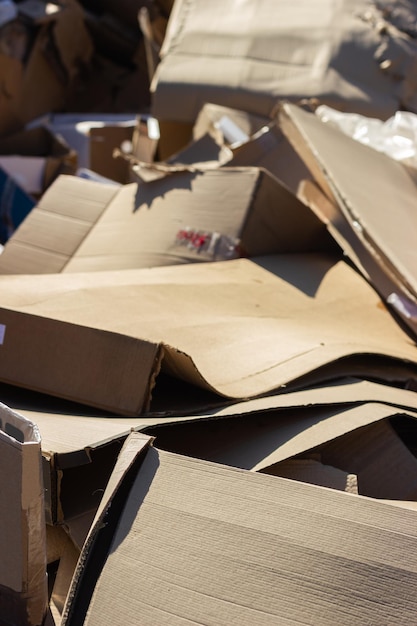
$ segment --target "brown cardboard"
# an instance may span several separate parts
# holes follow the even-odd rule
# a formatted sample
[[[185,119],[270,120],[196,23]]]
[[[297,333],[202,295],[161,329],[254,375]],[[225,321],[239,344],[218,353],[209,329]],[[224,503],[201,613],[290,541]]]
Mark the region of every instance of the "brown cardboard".
[[[59,113],[47,115],[44,122],[53,133],[62,136],[65,140],[77,153],[78,167],[90,169],[106,177],[123,183],[128,182],[126,177],[127,173],[123,166],[113,158],[113,151],[117,148],[121,148],[124,142],[131,144],[133,134],[141,117],[133,113],[103,113],[92,112],[88,113]]]
[[[164,161],[166,160],[184,148],[192,139],[193,126],[193,122],[178,122],[167,120],[162,120],[158,118],[158,122],[160,127],[160,139],[158,143],[158,160]]]
[[[62,526],[52,526],[46,525],[47,549],[47,564],[58,563],[56,575],[52,587],[49,603],[54,605],[58,613],[62,614],[66,598],[75,569],[81,551],[76,547]]]
[[[379,297],[363,278],[342,261],[320,254],[290,254],[258,258],[256,262],[247,259],[138,270],[29,276],[3,276],[0,281],[0,318],[1,340],[0,379],[5,382],[80,402],[122,415],[134,415],[149,409],[153,389],[161,369],[165,374],[227,398],[243,399],[278,389],[314,373],[317,383],[333,379],[344,370],[344,375],[366,374],[392,380],[397,369],[411,381],[416,379],[416,347],[381,304]]]
[[[116,126],[104,125],[101,127],[91,127],[89,132],[90,138],[90,166],[92,170],[103,176],[120,183],[124,184],[129,182],[129,169],[126,163],[121,160],[117,160],[113,158],[113,152],[115,148],[123,147],[124,141],[131,147],[133,134],[136,124],[130,125],[114,125]]]
[[[245,110],[256,115],[270,116],[278,99],[287,98],[296,101],[307,98],[316,98],[321,102],[337,108],[380,118],[388,117],[401,108],[416,109],[414,73],[415,40],[391,24],[388,0],[371,7],[366,0],[344,1],[337,4],[306,0],[295,5],[267,0],[237,4],[233,1],[215,0],[209,3],[199,0],[183,0],[178,2],[171,13],[158,67],[151,85],[152,97],[152,113],[159,119],[193,124],[204,102],[208,102]]]
[[[193,129],[193,139],[177,153],[171,156],[164,162],[155,162],[150,159],[138,157],[139,161],[135,163],[135,159],[131,159],[134,172],[145,181],[162,177],[180,170],[183,165],[198,171],[224,166],[231,167],[254,166],[266,169],[288,187],[293,193],[297,192],[300,181],[309,176],[309,170],[280,129],[277,122],[264,117],[255,116],[242,111],[207,103],[200,111]]]
[[[284,411],[305,412],[307,406],[320,406],[323,414],[335,407],[374,402],[383,402],[397,408],[417,411],[417,400],[414,392],[369,382],[348,380],[345,384],[341,384],[251,400],[197,415],[191,411],[192,405],[185,406],[189,414],[179,412],[174,416],[168,416],[156,410],[151,415],[135,418],[125,418],[109,415],[87,407],[5,385],[0,385],[1,401],[37,425],[41,434],[44,469],[46,522],[50,524],[64,524],[74,543],[81,547],[94,515],[106,482],[122,443],[131,430],[139,430],[156,436],[158,445],[174,450],[180,440],[183,452],[193,456],[199,456],[200,444],[206,449],[206,441],[211,442],[210,436],[202,435],[204,427],[193,426],[193,422],[201,420],[208,421],[249,416],[257,417],[267,412],[274,412],[284,420]],[[229,428],[226,424],[219,427],[222,433],[221,438],[226,441]],[[172,412],[176,406],[170,395],[168,407]],[[177,427],[181,422],[191,422],[187,427]],[[217,444],[212,442],[213,449],[217,449]],[[246,431],[242,422],[242,430]]]
[[[318,460],[309,458],[307,459],[292,459],[279,463],[269,468],[264,472],[272,475],[334,489],[354,494],[358,494],[357,478],[355,474],[345,472],[329,465],[325,465]]]
[[[321,457],[324,463],[334,464],[339,468],[349,467],[349,471],[357,473],[359,493],[372,497],[381,498],[417,501],[417,460],[398,437],[390,424],[386,420],[367,426],[331,442],[320,448]]]
[[[417,400],[415,392],[365,381],[348,380],[344,383],[239,402],[198,415],[192,412],[168,416],[156,411],[152,414],[136,418],[115,417],[87,407],[5,385],[0,385],[0,395],[3,402],[37,425],[41,434],[44,469],[46,521],[50,524],[64,524],[74,543],[81,548],[100,500],[102,491],[123,442],[131,430],[141,431],[155,436],[158,447],[199,457],[211,449],[218,453],[219,445],[215,438],[226,446],[231,434],[236,451],[240,447],[236,437],[236,423],[227,418],[239,419],[239,428],[248,441],[257,441],[253,434],[246,436],[248,418],[258,430],[264,414],[276,415],[276,426],[286,432],[288,422],[300,423],[311,427],[311,416],[325,416],[341,412],[358,404],[367,404],[369,420],[373,413],[370,403],[384,403],[391,406],[393,411],[417,412]],[[175,409],[170,396],[169,409]],[[207,425],[193,424],[203,420]],[[273,465],[264,471],[273,471]],[[228,462],[224,455],[221,462]],[[294,413],[298,419],[291,418]],[[188,422],[186,426],[179,425]]]
[[[275,397],[274,408],[267,409],[260,400],[252,401],[252,411],[236,408],[233,416],[221,410],[203,419],[196,419],[182,422],[153,425],[140,430],[155,437],[155,446],[168,451],[249,470],[290,477],[288,473],[281,474],[282,463],[318,458],[323,464],[357,476],[357,486],[359,494],[377,498],[405,500],[417,500],[416,459],[407,445],[400,438],[394,429],[398,429],[398,421],[405,416],[415,424],[417,410],[400,409],[388,404],[363,402],[342,404],[343,392],[337,387],[339,394],[337,402],[332,404],[328,395],[328,388],[321,387],[319,391],[326,404],[314,403],[311,391],[302,392],[305,399],[311,399],[311,404],[300,406],[292,399],[293,393]],[[322,486],[332,486],[328,481],[331,476],[317,472],[318,480],[323,480]],[[304,482],[316,482],[308,480],[308,472]]]
[[[203,172],[180,172],[165,179],[144,185],[132,183],[117,190],[96,183],[62,177],[50,188],[4,250],[0,259],[0,273],[27,273],[76,272],[138,268],[223,260],[239,257],[284,252],[298,252],[323,249],[327,245],[324,225],[288,189],[265,171],[257,168],[229,168]]]
[[[72,176],[60,176],[41,198],[37,206],[36,213],[30,216],[30,221],[22,223],[22,229],[13,247],[0,257],[1,273],[25,273],[61,272],[69,259],[77,250],[81,242],[86,236],[101,215],[104,209],[117,192],[117,188],[111,185],[96,183]]]
[[[0,134],[7,134],[23,128],[26,123],[45,113],[62,108],[82,65],[88,62],[92,53],[92,44],[85,27],[82,9],[76,2],[65,2],[55,11],[49,12],[44,2],[19,2],[18,9],[24,20],[29,20],[31,28],[35,30],[35,40],[24,63],[3,53],[0,60],[1,73],[5,78],[6,87],[2,91],[0,102]]]
[[[26,192],[35,196],[41,196],[57,177],[62,174],[74,175],[77,168],[77,155],[60,136],[54,134],[46,127],[41,126],[30,129],[24,130],[0,139],[0,166],[19,182]],[[29,187],[23,183],[29,179],[31,169],[36,163],[40,173],[39,182],[37,188]],[[16,159],[19,159],[19,170],[16,166]]]
[[[83,553],[64,612],[63,626],[124,623],[128,626],[137,622],[165,624],[195,623],[211,625],[226,624],[276,624],[307,623],[331,626],[335,624],[354,625],[364,621],[394,624],[412,623],[415,616],[414,586],[416,577],[415,553],[416,547],[416,512],[341,492],[270,476],[255,474],[156,450],[137,437],[138,458],[135,465],[133,451],[137,435],[131,435],[116,467],[112,490],[102,499],[108,503],[97,518]],[[102,532],[104,518],[107,531]]]
[[[385,300],[401,318],[414,334],[417,328],[417,234],[414,226],[416,185],[403,166],[386,155],[357,142],[340,131],[320,121],[318,117],[286,102],[280,112],[281,127],[307,164],[318,183],[337,209],[325,209],[331,227],[338,235],[347,252],[365,273]],[[347,169],[346,162],[355,163],[355,167]]]
[[[0,383],[0,400],[13,410],[36,424],[40,433],[45,491],[44,503],[46,523],[50,525],[64,525],[74,544],[81,548],[122,444],[131,430],[140,428],[165,421],[165,417],[125,418],[104,412],[85,406]],[[170,418],[170,421],[182,421],[188,417]]]
[[[8,408],[5,404],[0,404],[0,474],[1,478],[0,501],[0,555],[0,624],[7,626],[17,624],[24,626],[41,626],[46,613],[47,601],[46,551],[40,435],[36,425]]]
[[[220,145],[229,147],[231,152],[228,166],[255,166],[264,168],[280,180],[296,194],[301,180],[309,176],[308,169],[291,144],[281,130],[277,121],[264,117],[252,115],[246,112],[208,103],[204,105],[198,116],[193,129],[193,136],[195,141],[199,139],[207,132],[214,137]]]

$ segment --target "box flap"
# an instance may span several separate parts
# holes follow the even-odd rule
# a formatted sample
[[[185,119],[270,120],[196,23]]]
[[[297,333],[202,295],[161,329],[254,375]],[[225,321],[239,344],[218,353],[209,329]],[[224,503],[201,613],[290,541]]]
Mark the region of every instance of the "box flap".
[[[57,273],[63,270],[71,257],[78,249],[82,242],[116,193],[118,189],[111,185],[88,181],[78,177],[61,175],[42,196],[34,210],[15,233],[13,240],[0,256],[0,273]]]
[[[40,434],[36,425],[0,403],[0,508],[1,512],[0,553],[0,620],[2,624],[22,624],[22,626],[40,626],[46,613],[47,601],[46,552],[43,486],[41,468],[41,457]]]

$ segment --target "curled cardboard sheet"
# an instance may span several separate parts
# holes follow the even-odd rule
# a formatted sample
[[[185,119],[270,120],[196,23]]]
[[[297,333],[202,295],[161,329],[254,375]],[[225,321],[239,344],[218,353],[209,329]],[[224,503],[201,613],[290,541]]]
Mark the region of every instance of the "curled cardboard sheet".
[[[416,380],[417,348],[393,319],[374,291],[358,273],[332,256],[316,254],[290,254],[258,258],[256,262],[244,259],[149,269],[36,276],[2,276],[0,283],[0,325],[3,340],[0,346],[0,380],[127,415],[134,415],[149,409],[153,389],[161,370],[173,377],[228,398],[243,399],[278,389],[314,373],[315,382],[333,379],[345,368],[344,375],[375,374],[376,367],[383,380],[392,380],[400,370],[411,380]]]

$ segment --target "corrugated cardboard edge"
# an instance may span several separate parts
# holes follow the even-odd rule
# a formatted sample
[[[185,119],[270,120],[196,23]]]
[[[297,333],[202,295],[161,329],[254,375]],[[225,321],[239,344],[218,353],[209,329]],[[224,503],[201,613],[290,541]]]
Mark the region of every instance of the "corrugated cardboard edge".
[[[7,434],[6,430],[1,430],[0,435],[3,442],[21,452],[21,493],[16,493],[16,499],[20,500],[21,514],[21,523],[17,530],[20,534],[22,542],[25,541],[22,558],[26,558],[27,562],[21,564],[23,575],[21,592],[7,587],[1,587],[0,594],[2,606],[9,618],[13,615],[20,625],[28,624],[35,626],[40,626],[45,616],[47,608],[46,542],[45,532],[43,486],[41,468],[41,437],[37,425],[0,402],[0,415],[13,428],[22,432],[24,437],[23,443],[16,440],[13,435]],[[3,515],[8,515],[4,510]]]
[[[94,558],[94,544],[98,534],[108,529],[109,533],[107,548],[110,543],[113,533],[112,517],[114,523],[118,518],[123,507],[124,502],[128,496],[131,484],[129,477],[133,479],[137,471],[155,438],[138,433],[132,433],[125,442],[107,486],[88,535],[75,571],[70,589],[66,601],[62,615],[61,626],[71,625],[74,601],[77,597],[77,607],[81,603],[86,611],[97,580],[92,578],[99,576],[101,568],[95,566],[88,576],[88,565]],[[99,557],[103,564],[107,556],[107,550],[103,550]]]

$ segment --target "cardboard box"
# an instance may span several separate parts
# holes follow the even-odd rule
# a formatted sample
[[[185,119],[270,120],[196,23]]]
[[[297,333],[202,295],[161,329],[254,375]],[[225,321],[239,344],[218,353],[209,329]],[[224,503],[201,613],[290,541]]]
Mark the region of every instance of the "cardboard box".
[[[16,133],[0,139],[0,167],[8,173],[24,190],[28,194],[36,198],[42,195],[57,177],[62,174],[74,175],[77,168],[77,155],[61,137],[53,133],[46,127],[41,126]]]
[[[221,260],[280,252],[299,252],[324,249],[327,245],[325,228],[312,212],[278,181],[265,171],[255,168],[229,168],[203,172],[184,171],[152,183],[139,185],[132,183],[119,189],[70,177],[61,177],[41,199],[35,211],[5,248],[0,259],[0,273],[24,273],[77,272],[139,268]]]
[[[35,199],[26,193],[18,183],[0,167],[0,243],[3,245],[8,241],[15,231],[28,215],[36,204]]]
[[[28,122],[48,112],[58,110],[62,108],[81,67],[90,61],[92,50],[92,44],[84,24],[83,12],[78,3],[67,1],[61,5],[48,4],[27,0],[18,3],[19,18],[22,22],[22,29],[26,23],[29,29],[28,42],[33,35],[34,40],[26,52],[24,61],[3,52],[0,56],[0,72],[4,85],[0,102],[0,134],[4,135],[21,129]]]
[[[0,317],[1,339],[0,379],[4,382],[65,398],[122,415],[136,415],[149,409],[154,388],[161,370],[167,375],[224,398],[242,399],[283,388],[291,383],[302,385],[319,383],[343,375],[358,375],[386,380],[416,381],[417,349],[387,311],[374,291],[359,274],[342,261],[325,254],[292,254],[258,258],[256,262],[245,259],[149,269],[46,275],[2,276],[0,282]]]
[[[82,555],[64,611],[63,626],[123,623],[128,625],[137,623],[138,614],[145,623],[171,624],[185,621],[214,625],[259,623],[268,624],[299,622],[354,625],[364,621],[401,625],[414,620],[415,552],[417,548],[415,511],[383,504],[366,498],[271,476],[261,475],[156,450],[141,435],[131,434],[120,456]]]
[[[41,626],[46,613],[47,601],[46,551],[40,433],[35,425],[1,403],[0,408],[0,474],[1,478],[0,501],[0,554],[0,621],[2,625]]]
[[[4,384],[0,384],[0,395],[2,402],[20,415],[35,423],[41,438],[42,465],[45,490],[44,503],[46,524],[51,525],[63,524],[77,546],[82,547],[83,537],[93,518],[123,442],[132,429],[142,424],[141,418],[124,418],[88,407]]]
[[[126,164],[113,158],[113,152],[116,148],[123,149],[123,143],[128,142],[128,150],[132,147],[133,135],[138,123],[138,116],[134,114],[102,114],[98,113],[82,114],[61,113],[50,116],[45,121],[52,132],[61,135],[65,140],[77,153],[78,158],[77,163],[80,168],[90,169],[103,176],[121,183],[129,182],[129,170]]]
[[[323,122],[316,116],[286,102],[280,112],[281,127],[304,160],[318,184],[331,201],[331,205],[321,202],[317,197],[311,199],[311,204],[318,203],[334,234],[347,253],[378,291],[385,301],[415,336],[417,331],[417,233],[414,227],[416,187],[415,183],[403,166],[386,155],[358,142]],[[346,162],[355,163],[355,168],[346,169]]]
[[[414,111],[416,107],[414,84],[414,63],[416,44],[413,38],[390,24],[390,11],[385,11],[385,4],[371,8],[366,0],[345,1],[338,4],[306,1],[290,7],[284,0],[278,3],[267,0],[247,2],[237,8],[234,1],[215,0],[209,4],[203,0],[182,0],[176,3],[171,13],[158,67],[151,85],[152,97],[152,114],[160,120],[194,123],[200,109],[207,102],[244,110],[254,114],[270,117],[278,99],[285,98],[295,101],[314,98],[333,107],[374,117],[387,118],[401,108]]]
[[[281,181],[293,192],[297,193],[300,181],[309,177],[309,171],[301,158],[281,130],[277,121],[262,117],[251,115],[246,112],[210,104],[205,104],[200,112],[196,121],[193,134],[195,141],[207,132],[215,138],[220,145],[229,147],[231,151],[231,157],[227,166],[254,166],[264,168]]]

